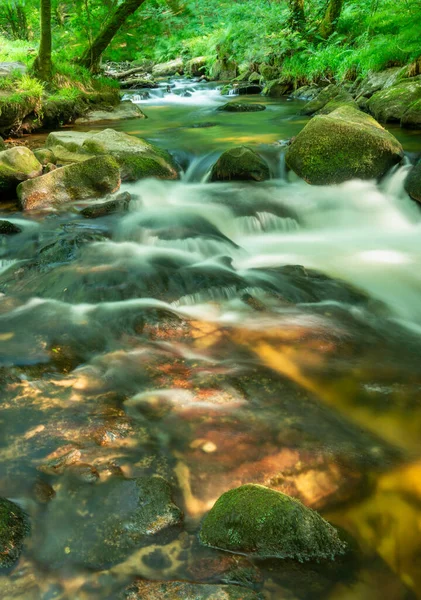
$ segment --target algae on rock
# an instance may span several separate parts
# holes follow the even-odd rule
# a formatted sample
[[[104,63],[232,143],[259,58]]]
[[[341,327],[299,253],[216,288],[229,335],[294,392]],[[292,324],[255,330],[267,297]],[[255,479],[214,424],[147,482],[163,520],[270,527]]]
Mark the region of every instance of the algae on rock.
[[[319,185],[337,184],[354,178],[365,179],[381,178],[389,169],[400,162],[403,157],[403,148],[396,138],[382,127],[376,120],[351,106],[345,105],[326,115],[320,115],[312,118],[289,146],[286,156],[287,166],[308,183]]]
[[[0,191],[5,191],[12,190],[21,182],[41,175],[42,171],[42,166],[33,153],[28,148],[19,146],[0,152]]]
[[[5,498],[0,498],[0,569],[11,567],[18,559],[22,551],[23,541],[29,530],[29,523],[25,513],[19,506]]]
[[[54,170],[40,177],[21,183],[17,189],[18,197],[23,210],[31,210],[78,200],[101,197],[107,194],[115,192],[120,187],[120,173],[119,166],[114,158],[110,156],[98,156],[82,162],[72,164]]]
[[[270,171],[268,166],[264,160],[255,152],[251,149],[245,146],[240,146],[226,151],[220,157],[217,162],[213,165],[210,176],[210,181],[229,181],[233,180],[242,181],[263,181],[270,178]]]
[[[201,543],[207,546],[232,552],[264,558],[274,557],[284,559],[293,559],[302,562],[307,561],[332,560],[345,552],[346,544],[341,541],[336,530],[316,512],[306,507],[298,500],[264,486],[253,484],[246,484],[223,494],[204,518],[199,536]]]

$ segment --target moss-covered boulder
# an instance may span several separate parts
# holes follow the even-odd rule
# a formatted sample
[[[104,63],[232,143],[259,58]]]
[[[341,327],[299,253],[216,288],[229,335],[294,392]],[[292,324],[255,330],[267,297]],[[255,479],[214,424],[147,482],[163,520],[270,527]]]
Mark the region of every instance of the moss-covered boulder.
[[[173,60],[163,63],[156,64],[152,69],[152,73],[154,77],[162,77],[169,76],[177,74],[182,74],[184,71],[184,62],[182,58],[178,58]]]
[[[370,71],[365,78],[357,82],[354,87],[355,95],[358,98],[363,96],[368,98],[380,90],[392,87],[397,81],[399,76],[402,71],[402,67],[392,67],[379,72]]]
[[[286,163],[296,174],[311,184],[322,185],[340,183],[354,178],[365,179],[379,178],[403,158],[403,150],[399,141],[370,116],[349,106],[343,106],[329,114],[317,116],[310,120],[289,147],[286,156]]]
[[[54,164],[56,161],[54,154],[50,149],[45,148],[41,148],[41,149],[34,150],[34,154],[37,159],[41,164],[43,166],[45,166],[49,164]]]
[[[421,99],[421,75],[412,78],[399,81],[396,85],[376,92],[368,101],[367,106],[371,114],[378,120],[385,123],[390,122],[399,122],[408,127],[415,126],[409,118],[411,114],[419,115],[417,108]]]
[[[208,61],[208,57],[204,56],[200,56],[189,60],[186,64],[185,72],[189,75],[193,77],[198,77],[202,76],[206,74],[206,68]]]
[[[42,165],[34,155],[32,151],[25,147],[14,147],[0,152],[0,191],[6,191],[14,189],[20,182],[39,176],[42,172]]]
[[[266,106],[261,104],[253,103],[248,103],[230,102],[218,107],[217,110],[227,112],[256,112],[265,110]]]
[[[7,148],[5,143],[2,137],[0,135],[0,151],[6,150]]]
[[[404,128],[417,129],[421,129],[421,98],[411,104],[402,116],[400,124]]]
[[[17,189],[18,198],[23,210],[39,209],[48,206],[56,206],[68,202],[98,197],[114,192],[120,187],[120,171],[119,166],[114,158],[109,156],[99,156],[80,163],[76,163],[56,169],[40,177],[26,181],[20,184]]]
[[[118,600],[263,600],[263,596],[256,592],[234,585],[221,585],[193,583],[178,581],[158,581],[138,580],[129,586],[120,596]]]
[[[421,203],[421,161],[412,168],[405,182],[405,189],[410,196],[415,200]]]
[[[284,96],[290,91],[291,87],[291,83],[281,78],[267,82],[265,86],[262,93],[266,96],[278,98]]]
[[[18,559],[21,553],[24,539],[29,531],[29,523],[26,515],[18,505],[4,498],[0,498],[0,569],[11,567]]]
[[[102,483],[98,482],[87,485],[82,482],[77,483],[73,477],[69,477],[64,480],[54,499],[48,506],[45,518],[40,530],[35,533],[37,541],[38,535],[42,541],[38,558],[44,563],[55,567],[67,564],[76,564],[94,568],[103,568],[117,563],[123,560],[139,547],[152,543],[153,536],[170,527],[178,525],[182,519],[182,513],[172,500],[172,491],[168,482],[160,476],[147,476],[131,479],[115,476]]]
[[[255,152],[251,149],[245,146],[240,146],[229,150],[223,153],[212,168],[210,176],[210,181],[229,181],[233,180],[242,181],[263,181],[270,178],[270,171],[268,166],[264,160]]]
[[[321,115],[329,114],[339,108],[345,106],[353,108],[359,111],[359,107],[357,103],[349,92],[343,91],[334,98],[325,104],[316,114]]]
[[[304,115],[313,115],[319,111],[329,102],[340,95],[344,95],[344,91],[338,85],[331,84],[321,90],[313,99],[309,100],[301,110],[300,113]]]
[[[50,148],[61,146],[72,152],[91,155],[112,155],[120,165],[122,179],[133,181],[143,178],[150,177],[173,180],[178,178],[177,168],[171,156],[168,152],[157,147],[140,138],[135,137],[122,132],[118,132],[112,129],[106,129],[97,133],[63,132],[54,132],[48,135],[46,145]]]
[[[201,544],[235,553],[245,554],[261,558],[272,557],[297,560],[301,562],[312,560],[331,560],[344,553],[346,545],[340,539],[336,530],[316,512],[304,506],[300,501],[261,485],[247,484],[224,493],[203,520],[199,536]]]

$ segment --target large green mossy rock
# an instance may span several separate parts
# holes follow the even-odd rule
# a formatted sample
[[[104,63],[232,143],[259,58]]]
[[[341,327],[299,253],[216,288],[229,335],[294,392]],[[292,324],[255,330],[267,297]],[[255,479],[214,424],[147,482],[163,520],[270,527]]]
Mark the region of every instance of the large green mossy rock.
[[[222,550],[264,558],[274,557],[284,559],[293,559],[301,562],[308,561],[332,560],[345,552],[345,543],[341,541],[336,530],[316,512],[306,507],[299,501],[286,495],[261,485],[247,484],[224,493],[217,501],[203,521],[199,537],[202,544]]]
[[[26,515],[18,505],[4,498],[0,498],[0,569],[11,567],[18,559],[21,553],[24,539],[29,531],[29,523]]]
[[[378,120],[385,123],[390,122],[400,122],[406,127],[415,127],[417,122],[421,122],[421,117],[420,112],[421,106],[419,102],[421,99],[421,76],[403,80],[391,87],[378,91],[368,100],[367,107],[370,113]]]
[[[263,181],[270,178],[270,171],[268,166],[264,160],[255,152],[251,149],[245,146],[241,146],[225,151],[211,169],[210,181],[230,181],[234,180],[241,181]]]
[[[412,168],[405,182],[405,189],[410,196],[415,200],[421,203],[421,161]]]
[[[159,476],[146,476],[132,479],[113,477],[103,483],[90,484],[76,483],[72,478],[64,480],[53,501],[49,503],[41,529],[34,534],[42,540],[39,552],[39,560],[50,567],[75,564],[93,568],[103,568],[122,561],[138,548],[153,543],[154,536],[164,530],[177,525],[182,521],[182,511],[173,503],[171,487],[165,479]]]
[[[163,63],[156,64],[152,69],[152,73],[154,77],[162,77],[169,76],[177,74],[182,74],[184,71],[184,62],[182,58],[178,58],[173,60]]]
[[[14,147],[0,152],[0,191],[5,191],[14,189],[20,182],[39,176],[42,172],[42,166],[35,156],[32,151],[25,147]]]
[[[85,161],[69,165],[52,171],[40,177],[23,182],[17,187],[17,195],[23,210],[30,210],[59,205],[64,203],[92,198],[97,198],[116,191],[120,185],[120,172],[119,165],[112,156],[98,156]]]
[[[403,148],[396,138],[382,127],[375,119],[350,106],[343,106],[330,113],[312,118],[287,149],[286,163],[297,175],[309,183],[318,185],[335,184],[356,178],[365,180],[379,178],[403,158]]]
[[[167,151],[160,149],[144,140],[112,129],[106,129],[97,133],[93,132],[86,133],[78,132],[54,132],[49,134],[46,144],[49,148],[60,146],[74,153],[94,155],[112,155],[120,165],[122,179],[133,181],[148,177],[172,180],[177,179],[178,175],[176,166],[171,156]]]

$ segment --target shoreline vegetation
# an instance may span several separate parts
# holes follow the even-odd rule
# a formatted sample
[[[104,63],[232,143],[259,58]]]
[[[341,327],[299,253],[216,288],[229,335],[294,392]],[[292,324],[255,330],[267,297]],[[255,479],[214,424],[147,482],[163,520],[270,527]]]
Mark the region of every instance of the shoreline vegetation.
[[[223,83],[222,94],[234,86],[241,94],[251,89],[272,97],[291,95],[307,98],[326,87],[332,99],[356,102],[359,108],[382,123],[399,122],[404,127],[421,129],[421,63],[417,19],[421,14],[421,3],[417,0],[407,0],[396,14],[395,3],[387,0],[362,4],[337,0],[326,2],[295,0],[270,2],[264,5],[256,0],[246,3],[219,2],[217,16],[210,0],[199,0],[195,2],[124,0],[111,10],[95,0],[90,0],[75,14],[66,3],[59,3],[50,14],[43,7],[50,2],[10,3],[0,11],[0,135],[20,135],[42,129],[49,130],[72,123],[92,109],[112,110],[119,102],[120,90],[153,87],[159,78],[180,75],[203,78]]]

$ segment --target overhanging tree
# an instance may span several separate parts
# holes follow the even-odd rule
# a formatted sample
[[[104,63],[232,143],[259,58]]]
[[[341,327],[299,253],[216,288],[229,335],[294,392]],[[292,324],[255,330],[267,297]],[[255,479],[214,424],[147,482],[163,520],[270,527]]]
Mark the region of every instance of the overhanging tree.
[[[34,62],[33,68],[35,76],[43,81],[48,82],[52,76],[52,60],[51,56],[52,52],[51,12],[51,0],[40,0],[40,42],[38,54]]]
[[[119,30],[130,16],[146,1],[144,0],[124,0],[115,10],[109,21],[105,25],[97,36],[82,55],[78,63],[94,72],[98,70],[100,60],[103,53]]]

